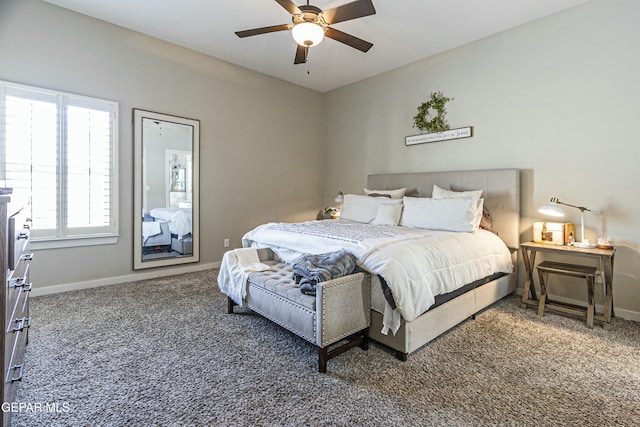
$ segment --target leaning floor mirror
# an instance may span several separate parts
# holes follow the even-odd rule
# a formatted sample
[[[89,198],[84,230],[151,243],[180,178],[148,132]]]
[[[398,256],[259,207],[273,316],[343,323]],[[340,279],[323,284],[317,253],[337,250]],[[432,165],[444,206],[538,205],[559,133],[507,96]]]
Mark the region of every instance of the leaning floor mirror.
[[[199,121],[197,120],[137,109],[133,109],[134,146],[134,241],[133,245],[134,261],[134,269],[139,269],[188,263],[199,262]]]

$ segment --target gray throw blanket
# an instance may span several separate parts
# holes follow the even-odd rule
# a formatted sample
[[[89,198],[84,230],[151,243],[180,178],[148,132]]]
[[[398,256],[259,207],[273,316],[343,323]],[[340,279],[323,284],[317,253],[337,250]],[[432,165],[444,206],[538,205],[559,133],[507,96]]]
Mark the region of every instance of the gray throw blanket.
[[[354,272],[357,265],[355,256],[343,250],[340,251],[315,255],[305,255],[296,260],[292,266],[293,270],[293,278],[296,284],[300,284],[300,289],[302,293],[309,295],[316,295],[316,285],[322,282],[351,274]]]

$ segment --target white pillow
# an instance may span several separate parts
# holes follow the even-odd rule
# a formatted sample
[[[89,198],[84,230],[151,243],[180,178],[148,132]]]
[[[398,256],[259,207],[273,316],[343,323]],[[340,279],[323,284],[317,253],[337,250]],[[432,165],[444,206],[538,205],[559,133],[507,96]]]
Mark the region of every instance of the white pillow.
[[[481,198],[482,190],[458,191],[445,190],[435,184],[434,184],[432,192],[432,196],[434,199],[455,198],[470,198],[476,200],[478,204],[478,208],[477,212],[478,218],[477,217],[478,227],[482,219],[483,213],[483,203],[484,199]]]
[[[341,218],[357,222],[368,223],[372,222],[376,217],[379,205],[384,203],[389,204],[401,204],[403,199],[396,199],[380,198],[361,195],[345,194],[343,202],[343,206],[341,212]]]
[[[482,190],[460,191],[452,191],[443,189],[438,186],[434,183],[432,194],[432,198],[436,199],[451,198],[472,198],[476,200],[480,198],[482,194]]]
[[[402,212],[403,205],[401,204],[383,203],[378,206],[378,210],[376,216],[372,222],[372,224],[377,225],[386,225],[397,226],[400,220]]]
[[[402,199],[404,196],[406,192],[406,188],[397,189],[393,190],[372,190],[365,188],[364,187],[364,191],[366,195],[378,194],[383,195],[389,195],[391,199]]]
[[[479,220],[482,216],[482,208],[480,205],[480,215],[478,215],[478,201],[471,198],[448,198],[442,199],[424,198],[404,197],[403,201],[404,207],[401,225],[409,227],[464,232],[473,232],[479,227]]]

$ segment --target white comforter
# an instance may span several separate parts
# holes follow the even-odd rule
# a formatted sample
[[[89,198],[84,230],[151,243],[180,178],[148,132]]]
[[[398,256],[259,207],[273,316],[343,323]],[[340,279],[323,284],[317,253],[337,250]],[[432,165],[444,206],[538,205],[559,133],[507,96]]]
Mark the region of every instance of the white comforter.
[[[169,222],[170,233],[177,235],[179,240],[192,232],[192,210],[187,208],[152,208],[149,213],[155,218]]]
[[[285,262],[292,262],[303,253],[319,254],[344,249],[354,254],[362,268],[385,279],[394,297],[397,313],[410,322],[426,311],[434,303],[436,295],[450,292],[471,282],[499,272],[512,273],[513,267],[510,252],[501,239],[491,232],[479,230],[474,233],[465,233],[372,225],[340,220],[336,221],[312,221],[294,224],[282,223],[270,223],[259,226],[243,236],[243,247],[271,247]],[[383,320],[384,326],[395,333],[399,325],[398,315],[392,317],[389,306]]]

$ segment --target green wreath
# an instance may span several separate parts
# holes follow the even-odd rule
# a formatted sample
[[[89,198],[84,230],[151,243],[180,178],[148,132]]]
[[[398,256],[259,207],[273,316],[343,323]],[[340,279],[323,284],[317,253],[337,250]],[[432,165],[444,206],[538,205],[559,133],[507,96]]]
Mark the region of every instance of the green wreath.
[[[430,133],[437,132],[441,132],[450,129],[445,117],[446,114],[445,103],[454,99],[446,97],[440,92],[432,92],[430,95],[430,100],[421,104],[417,108],[419,113],[413,118],[414,122],[414,127],[418,129],[422,132],[426,131]],[[432,111],[436,113],[434,117],[429,120],[426,119],[432,115]]]

